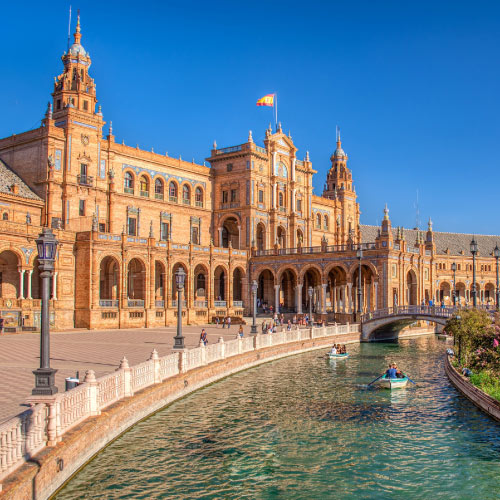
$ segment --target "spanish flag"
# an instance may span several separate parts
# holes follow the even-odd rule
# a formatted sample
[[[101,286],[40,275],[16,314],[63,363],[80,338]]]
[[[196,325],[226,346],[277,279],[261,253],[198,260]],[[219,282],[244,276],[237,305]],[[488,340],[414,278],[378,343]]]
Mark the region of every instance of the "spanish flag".
[[[258,100],[256,104],[258,106],[268,106],[273,107],[274,105],[274,94],[268,94]]]

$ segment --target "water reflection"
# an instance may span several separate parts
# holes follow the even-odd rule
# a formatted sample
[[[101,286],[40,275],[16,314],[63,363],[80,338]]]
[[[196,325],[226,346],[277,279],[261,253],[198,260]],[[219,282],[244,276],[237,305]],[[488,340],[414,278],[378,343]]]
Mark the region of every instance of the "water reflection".
[[[57,495],[57,499],[180,498],[268,499],[339,498],[442,498],[459,499],[472,497],[484,499],[495,498],[500,490],[500,427],[455,392],[443,375],[442,358],[446,346],[430,338],[402,340],[399,344],[364,344],[349,347],[350,359],[328,361],[320,351],[280,360],[233,376],[187,397],[138,425],[106,449]],[[367,384],[382,372],[389,362],[396,362],[419,386],[395,391],[366,388]]]

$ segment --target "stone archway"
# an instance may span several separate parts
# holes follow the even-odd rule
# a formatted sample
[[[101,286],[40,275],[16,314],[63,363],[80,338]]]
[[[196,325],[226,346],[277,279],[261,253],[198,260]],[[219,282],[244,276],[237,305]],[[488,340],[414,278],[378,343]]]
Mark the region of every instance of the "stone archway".
[[[321,312],[321,295],[322,297],[321,276],[320,272],[316,267],[311,267],[303,273],[302,300],[302,309],[304,313],[309,311],[309,306],[310,302],[309,295],[309,288],[312,287],[312,311],[317,313]]]
[[[238,220],[234,217],[229,217],[224,220],[221,230],[222,247],[228,248],[230,243],[233,248],[238,249],[240,248],[240,230]]]
[[[9,250],[6,250],[0,253],[0,297],[6,299],[17,299],[20,295],[20,280],[19,267],[20,263],[17,254]]]
[[[274,286],[275,282],[274,278],[274,274],[268,269],[264,269],[258,276],[257,281],[258,284],[257,295],[259,307],[268,309],[271,305],[275,308]]]
[[[143,307],[146,293],[146,271],[144,263],[140,260],[136,258],[132,258],[127,267],[128,271],[127,276],[128,277],[127,284],[127,295],[128,299],[134,306]]]
[[[264,224],[263,223],[259,223],[258,225],[257,223],[256,236],[256,244],[257,250],[265,250],[266,248],[266,229]]]
[[[223,266],[217,266],[214,272],[214,301],[227,301],[227,295],[228,297],[227,290],[228,286],[227,279],[227,272]]]
[[[335,313],[346,313],[348,309],[347,279],[347,274],[344,268],[340,266],[334,266],[329,271],[327,275],[327,311],[330,310]]]
[[[418,305],[418,291],[417,276],[414,270],[410,269],[407,273],[406,280],[406,300],[408,305]]]
[[[288,268],[281,272],[279,283],[280,287],[279,293],[280,299],[280,311],[286,313],[296,312],[296,296],[295,298],[297,283],[297,274],[292,268]]]
[[[120,290],[119,286],[120,282],[120,266],[118,261],[115,257],[107,256],[101,260],[100,264],[99,293],[100,305],[118,305],[118,302],[120,294]]]

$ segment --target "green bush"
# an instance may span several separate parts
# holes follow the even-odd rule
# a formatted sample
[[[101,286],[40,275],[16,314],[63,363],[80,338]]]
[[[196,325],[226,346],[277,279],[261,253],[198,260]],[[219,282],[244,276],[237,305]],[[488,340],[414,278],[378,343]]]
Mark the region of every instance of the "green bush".
[[[488,371],[482,371],[477,373],[473,373],[470,377],[470,381],[477,387],[498,401],[500,401],[500,380],[495,374]]]

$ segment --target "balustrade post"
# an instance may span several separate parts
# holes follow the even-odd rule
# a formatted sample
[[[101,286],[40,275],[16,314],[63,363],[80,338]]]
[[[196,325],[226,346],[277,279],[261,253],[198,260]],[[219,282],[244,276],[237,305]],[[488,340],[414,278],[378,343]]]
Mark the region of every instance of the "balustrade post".
[[[99,398],[99,387],[96,378],[94,370],[87,370],[85,376],[84,383],[88,385],[89,409],[89,415],[91,416],[100,415]]]
[[[202,339],[199,343],[201,361],[201,365],[205,365],[207,364],[206,355],[206,347]]]
[[[253,346],[255,350],[259,349],[260,347],[261,334],[258,334],[253,337]]]
[[[153,380],[155,384],[160,383],[161,383],[160,366],[160,361],[158,353],[154,348],[150,356],[149,360],[153,363]]]
[[[179,358],[178,363],[179,369],[179,373],[183,373],[187,370],[185,368],[187,363],[186,362],[186,351],[184,350],[180,351],[179,352]]]
[[[225,359],[225,345],[223,337],[219,337],[218,342],[219,343],[221,344],[221,358],[224,359]]]
[[[242,338],[238,336],[238,340],[237,338],[238,344],[238,354],[241,354],[243,351],[243,340]]]
[[[123,383],[123,397],[128,397],[133,395],[132,389],[131,378],[131,369],[128,362],[127,358],[123,357],[121,361],[118,370],[122,371]]]
[[[47,420],[47,446],[55,446],[58,440],[57,437],[57,411],[58,405],[54,398],[51,402],[47,402],[48,411]]]

